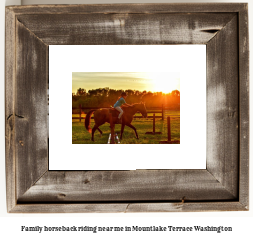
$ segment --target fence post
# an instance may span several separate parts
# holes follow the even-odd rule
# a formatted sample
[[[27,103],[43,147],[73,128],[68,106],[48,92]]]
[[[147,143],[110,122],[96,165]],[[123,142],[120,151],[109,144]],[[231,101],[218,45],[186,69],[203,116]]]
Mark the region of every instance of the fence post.
[[[160,141],[159,144],[172,144],[171,137],[171,132],[170,121],[170,117],[167,117],[167,126],[168,140],[166,141]]]
[[[158,134],[162,134],[162,132],[156,132],[155,129],[155,121],[156,123],[155,119],[156,117],[154,112],[153,114],[153,132],[147,132],[144,134],[154,134],[152,135]]]
[[[155,134],[155,112],[153,115],[153,134]]]
[[[164,107],[162,103],[162,120],[164,120]]]
[[[79,104],[79,120],[81,123],[81,104]]]
[[[171,130],[170,121],[170,117],[167,117],[167,124],[168,136],[168,140],[170,143],[171,139]]]

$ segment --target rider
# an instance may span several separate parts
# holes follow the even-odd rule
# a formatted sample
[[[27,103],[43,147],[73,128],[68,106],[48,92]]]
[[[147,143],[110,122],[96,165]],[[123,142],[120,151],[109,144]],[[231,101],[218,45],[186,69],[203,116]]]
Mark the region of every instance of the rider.
[[[132,105],[126,103],[125,98],[126,100],[127,95],[124,91],[123,93],[122,91],[121,96],[118,100],[114,105],[115,106],[113,107],[121,113],[119,114],[117,123],[119,123],[122,121],[120,120],[123,113],[123,109],[122,111],[121,107],[123,104],[127,106],[132,107]]]

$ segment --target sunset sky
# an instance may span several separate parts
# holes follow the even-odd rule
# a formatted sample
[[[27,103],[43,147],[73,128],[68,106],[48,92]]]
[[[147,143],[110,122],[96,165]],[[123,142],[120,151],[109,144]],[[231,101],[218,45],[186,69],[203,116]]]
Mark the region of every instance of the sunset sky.
[[[84,88],[88,93],[88,90],[108,87],[112,89],[120,89],[127,90],[127,89],[143,91],[159,92],[168,93],[176,89],[180,91],[180,74],[176,72],[72,72],[72,93],[76,93],[78,88]]]

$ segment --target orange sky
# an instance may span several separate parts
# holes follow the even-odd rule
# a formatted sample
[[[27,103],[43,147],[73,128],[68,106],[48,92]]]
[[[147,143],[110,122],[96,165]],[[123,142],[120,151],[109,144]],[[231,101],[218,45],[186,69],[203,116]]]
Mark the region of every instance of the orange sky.
[[[129,89],[142,91],[161,92],[167,93],[177,89],[180,91],[180,74],[176,72],[72,72],[72,93],[76,93],[78,88],[83,88],[87,91],[91,89],[103,88],[108,87],[114,89],[121,89],[125,90]]]

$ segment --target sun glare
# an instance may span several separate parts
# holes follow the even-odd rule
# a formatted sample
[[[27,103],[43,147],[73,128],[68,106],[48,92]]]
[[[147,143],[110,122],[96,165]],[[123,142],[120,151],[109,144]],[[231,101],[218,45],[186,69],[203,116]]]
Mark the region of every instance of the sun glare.
[[[150,83],[152,84],[153,91],[155,92],[159,92],[168,93],[174,90],[178,90],[180,89],[179,80],[177,77],[172,76],[168,76],[168,73],[160,72],[150,72],[146,73],[146,78],[150,79]]]
[[[92,89],[105,88],[107,87],[111,89],[122,90],[127,90],[129,89],[141,91],[162,92],[167,94],[174,90],[180,90],[180,74],[177,72],[72,72],[72,92],[74,93],[80,88],[84,88],[87,92]]]

